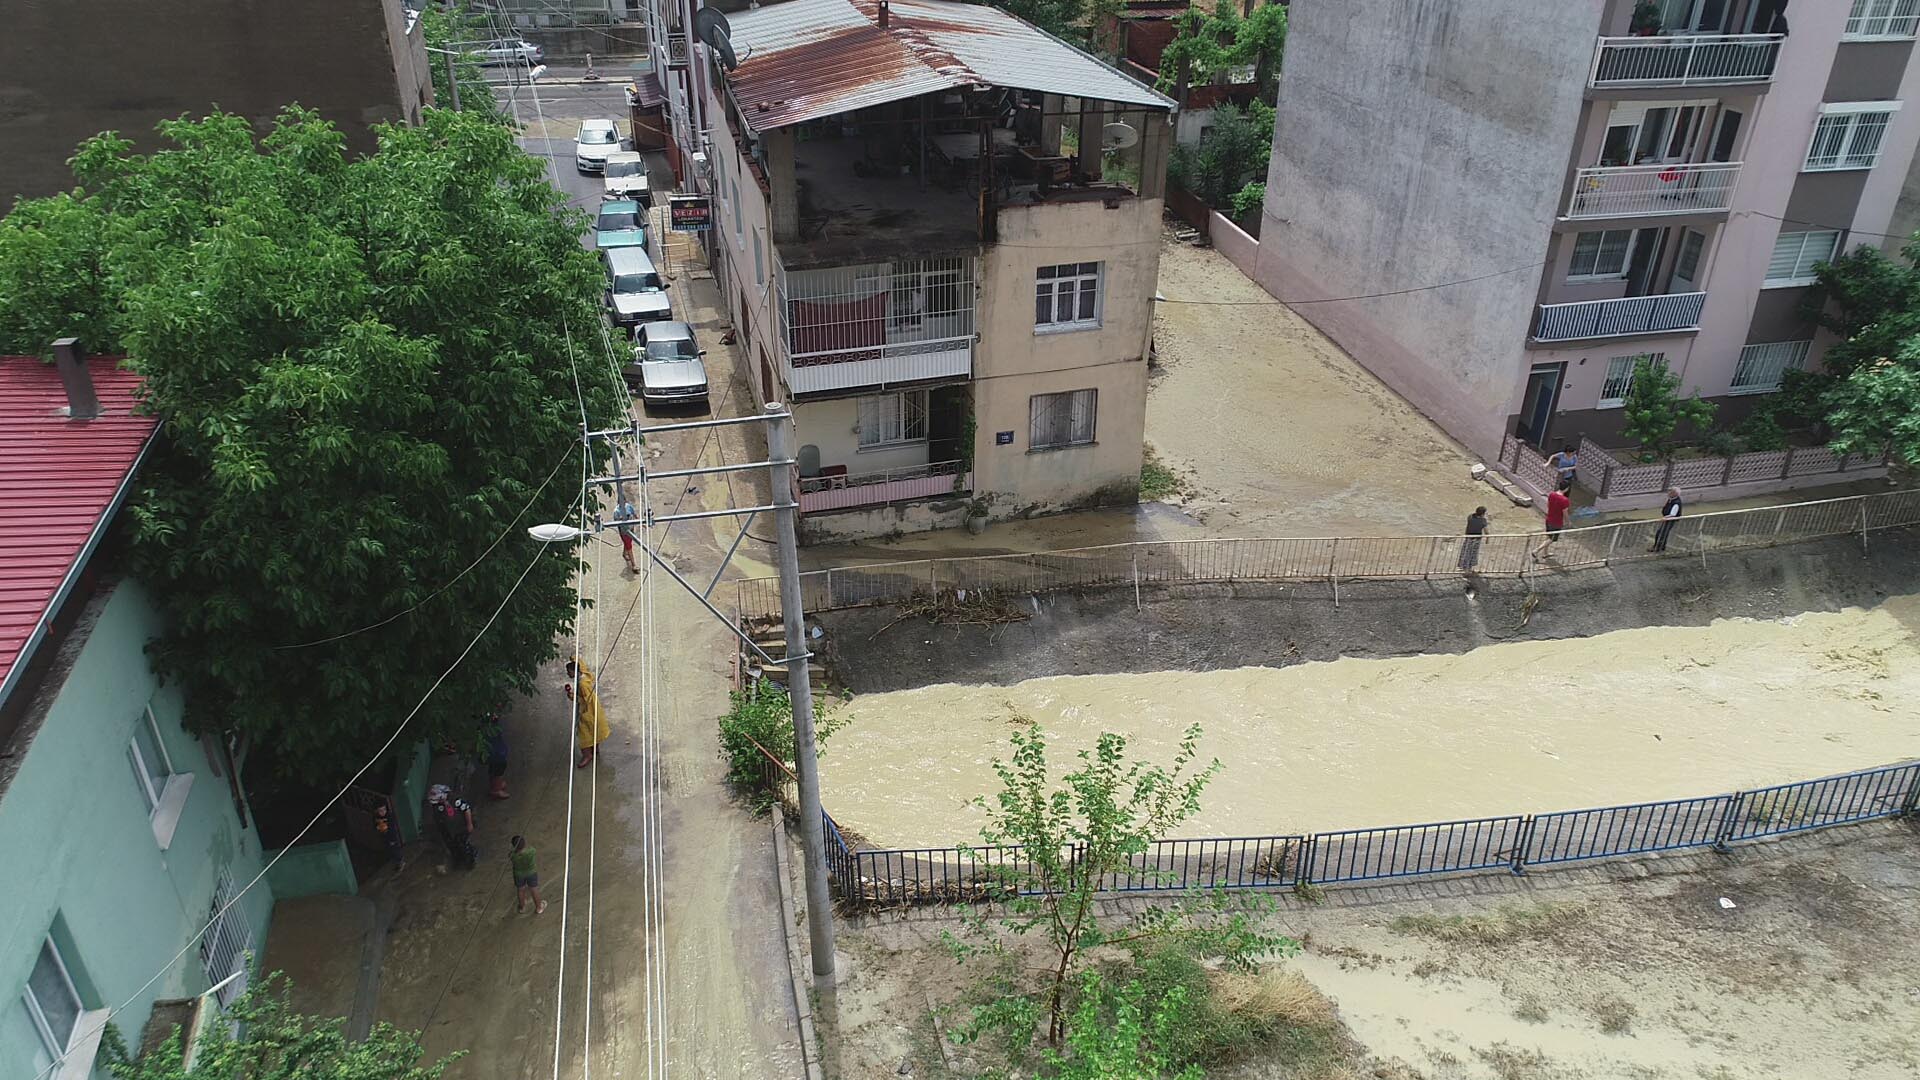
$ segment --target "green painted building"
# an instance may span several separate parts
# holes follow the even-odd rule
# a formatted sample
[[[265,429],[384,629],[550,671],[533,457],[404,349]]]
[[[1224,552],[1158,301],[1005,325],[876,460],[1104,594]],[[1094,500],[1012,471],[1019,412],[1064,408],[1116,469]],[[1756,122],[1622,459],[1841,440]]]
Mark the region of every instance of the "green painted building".
[[[93,1060],[105,1022],[138,1047],[156,1002],[168,1001],[168,1019],[212,1016],[202,1005],[231,1000],[244,985],[244,973],[204,1000],[205,991],[245,968],[248,951],[263,945],[273,902],[258,836],[250,824],[228,747],[190,735],[181,726],[182,700],[153,675],[143,650],[159,629],[158,615],[143,587],[121,574],[113,550],[113,522],[156,435],[155,419],[131,414],[138,380],[105,359],[84,362],[70,346],[52,367],[32,358],[0,358],[0,865],[7,873],[0,913],[0,1078],[68,1080],[104,1075]]]

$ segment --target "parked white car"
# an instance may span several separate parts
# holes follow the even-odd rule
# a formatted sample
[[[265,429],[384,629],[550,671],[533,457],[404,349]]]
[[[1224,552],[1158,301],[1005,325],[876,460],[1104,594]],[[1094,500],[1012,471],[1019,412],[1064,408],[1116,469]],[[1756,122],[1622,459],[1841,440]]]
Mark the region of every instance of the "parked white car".
[[[512,64],[523,64],[530,67],[542,63],[543,52],[540,47],[519,39],[506,39],[491,42],[474,52],[483,66],[494,66]]]
[[[650,187],[644,159],[638,152],[622,150],[610,154],[606,157],[603,168],[604,181],[603,200],[632,199],[644,206],[651,206]]]
[[[576,136],[576,169],[582,173],[598,173],[603,172],[608,156],[621,150],[620,136],[614,121],[603,119],[583,120]]]

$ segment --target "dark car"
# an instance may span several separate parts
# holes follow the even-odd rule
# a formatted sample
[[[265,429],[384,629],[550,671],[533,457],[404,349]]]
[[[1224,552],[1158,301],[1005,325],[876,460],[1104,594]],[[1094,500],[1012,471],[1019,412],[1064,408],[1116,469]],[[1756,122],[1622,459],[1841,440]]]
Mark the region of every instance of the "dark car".
[[[629,386],[638,390],[644,403],[660,405],[705,404],[708,398],[708,380],[702,359],[705,351],[698,348],[691,328],[683,322],[645,322],[636,327],[634,354],[624,373]]]

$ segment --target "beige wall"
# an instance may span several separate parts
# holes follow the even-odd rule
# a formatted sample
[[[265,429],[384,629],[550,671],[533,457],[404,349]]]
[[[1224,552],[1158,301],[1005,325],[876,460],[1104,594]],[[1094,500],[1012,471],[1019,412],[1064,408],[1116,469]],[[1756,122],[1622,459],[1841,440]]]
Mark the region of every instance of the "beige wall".
[[[822,466],[845,465],[849,474],[855,475],[925,464],[928,460],[928,445],[926,441],[892,447],[861,450],[858,445],[858,397],[798,403],[795,408],[795,421],[800,443],[818,446]]]
[[[782,351],[774,318],[771,284],[775,270],[767,197],[756,182],[726,125],[727,114],[718,100],[709,94],[706,113],[715,120],[709,150],[715,212],[715,246],[727,311],[737,331],[744,317],[748,331],[737,339],[756,396],[763,401],[787,401],[790,397],[782,383]],[[771,364],[775,385],[766,385],[759,360],[763,352]],[[761,247],[762,281],[755,283],[754,245]],[[803,428],[799,428],[801,441],[809,441]]]
[[[1137,490],[1144,432],[1147,352],[1160,249],[1161,199],[1122,199],[1111,209],[1099,201],[1003,209],[998,218],[999,241],[982,258],[979,320],[982,336],[975,359],[975,492],[989,501],[993,517],[1058,509],[1086,503],[1128,501]],[[1102,320],[1098,328],[1060,333],[1036,333],[1034,322],[1035,269],[1045,264],[1103,262]],[[1098,390],[1094,445],[1033,453],[1028,449],[1030,396],[1088,388]],[[1011,445],[995,445],[996,432],[1013,431]]]

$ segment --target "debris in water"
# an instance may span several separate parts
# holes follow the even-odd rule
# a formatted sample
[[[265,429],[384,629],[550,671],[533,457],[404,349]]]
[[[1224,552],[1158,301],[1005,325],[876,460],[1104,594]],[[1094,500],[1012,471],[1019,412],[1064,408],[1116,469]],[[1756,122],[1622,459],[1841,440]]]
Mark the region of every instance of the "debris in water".
[[[1736,903],[1729,898],[1724,896],[1719,898],[1719,904],[1722,909],[1731,910],[1737,907]]]

